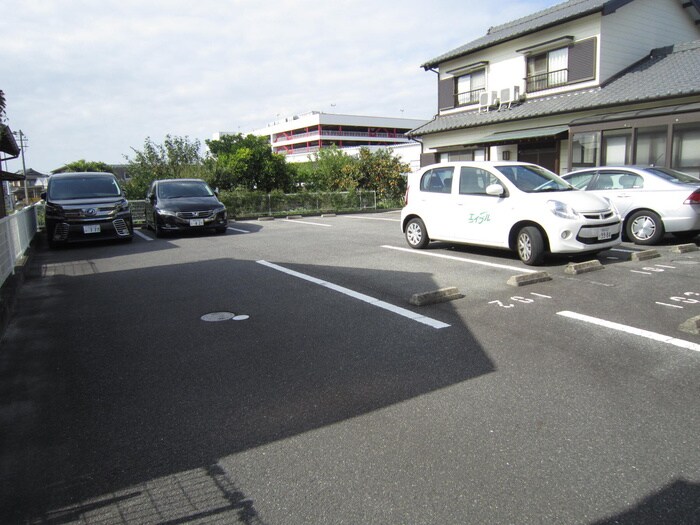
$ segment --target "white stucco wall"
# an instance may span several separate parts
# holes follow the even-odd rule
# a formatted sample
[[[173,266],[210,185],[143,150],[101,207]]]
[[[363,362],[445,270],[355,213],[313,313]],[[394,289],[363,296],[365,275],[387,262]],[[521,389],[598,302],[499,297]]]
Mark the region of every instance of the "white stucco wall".
[[[602,35],[600,45],[600,58],[601,78],[603,82],[648,55],[652,49],[688,41],[700,39],[700,27],[695,26],[691,18],[678,0],[636,0],[621,7],[617,11],[602,18]]]
[[[446,79],[452,76],[448,71],[457,70],[462,67],[484,61],[488,61],[487,74],[487,91],[490,92],[518,86],[521,94],[525,94],[526,60],[526,55],[516,51],[566,36],[572,36],[575,42],[594,37],[599,37],[601,29],[601,14],[595,14],[555,27],[551,28],[507,42],[489,48],[446,63],[440,67],[440,80]],[[540,96],[598,85],[597,79],[587,82],[583,82],[536,93]],[[440,114],[447,114],[464,111],[464,107],[442,110]]]

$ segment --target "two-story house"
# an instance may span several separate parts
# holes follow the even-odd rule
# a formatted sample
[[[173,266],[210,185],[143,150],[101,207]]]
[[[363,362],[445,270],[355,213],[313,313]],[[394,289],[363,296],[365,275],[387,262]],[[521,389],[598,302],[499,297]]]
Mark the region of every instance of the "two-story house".
[[[422,143],[422,164],[452,160],[519,160],[537,163],[559,173],[583,166],[626,164],[655,164],[700,175],[700,0],[570,0],[523,18],[489,29],[486,35],[424,63],[422,67],[437,74],[438,112],[432,120],[408,134]]]

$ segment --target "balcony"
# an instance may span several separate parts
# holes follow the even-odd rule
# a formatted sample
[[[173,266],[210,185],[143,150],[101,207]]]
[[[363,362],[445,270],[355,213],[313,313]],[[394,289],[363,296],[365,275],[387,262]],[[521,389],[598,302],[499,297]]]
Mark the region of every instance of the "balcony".
[[[346,131],[326,129],[305,131],[307,132],[275,135],[272,140],[274,144],[281,143],[287,143],[302,140],[300,139],[311,140],[316,140],[320,138],[325,138],[352,139],[357,140],[361,139],[380,140],[388,140],[392,142],[407,142],[404,132],[400,131],[393,132],[377,131]]]
[[[525,79],[526,83],[526,92],[531,93],[565,85],[568,83],[568,69],[560,69],[562,70],[553,71],[531,76],[529,76]]]
[[[455,105],[458,106],[471,105],[478,104],[480,95],[486,91],[485,88],[479,88],[469,91],[455,94]]]

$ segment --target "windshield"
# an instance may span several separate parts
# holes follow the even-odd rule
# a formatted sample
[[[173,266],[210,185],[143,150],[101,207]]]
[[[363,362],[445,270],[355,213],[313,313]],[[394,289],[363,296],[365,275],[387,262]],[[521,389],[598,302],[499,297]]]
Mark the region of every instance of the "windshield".
[[[648,168],[643,168],[647,171],[659,176],[665,180],[672,182],[691,183],[700,183],[700,179],[692,176],[672,169],[655,167]]]
[[[528,193],[565,191],[574,190],[572,186],[553,173],[541,167],[534,165],[512,165],[508,166],[497,166],[494,168],[501,173],[520,190]]]
[[[121,190],[115,178],[110,176],[92,176],[86,177],[72,176],[69,178],[57,178],[49,180],[48,194],[50,199],[57,200],[121,197]]]
[[[186,181],[161,182],[158,186],[158,197],[162,199],[167,199],[191,197],[207,197],[214,196],[214,193],[206,183],[202,181]]]

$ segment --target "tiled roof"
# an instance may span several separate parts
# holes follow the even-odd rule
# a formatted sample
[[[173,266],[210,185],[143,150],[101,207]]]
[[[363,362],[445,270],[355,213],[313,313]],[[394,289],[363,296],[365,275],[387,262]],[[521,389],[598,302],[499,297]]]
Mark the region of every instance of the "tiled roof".
[[[468,111],[439,116],[424,125],[410,132],[410,136],[419,136],[446,131],[474,127],[496,123],[571,113],[579,111],[675,98],[700,94],[700,40],[653,50],[648,57],[629,68],[602,87],[563,93],[550,96],[531,98],[522,103],[500,111],[493,110],[488,112]]]
[[[427,69],[437,66],[441,63],[478,50],[500,43],[555,25],[574,19],[580,18],[599,11],[612,11],[633,0],[570,0],[533,14],[501,25],[490,28],[485,36],[452,50],[423,64],[423,68]]]

